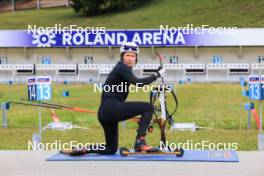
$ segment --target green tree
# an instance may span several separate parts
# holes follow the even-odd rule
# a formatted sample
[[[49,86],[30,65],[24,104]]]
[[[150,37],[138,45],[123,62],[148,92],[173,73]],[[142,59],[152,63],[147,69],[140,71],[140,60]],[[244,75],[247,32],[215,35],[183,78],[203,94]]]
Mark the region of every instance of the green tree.
[[[77,13],[81,13],[87,15],[96,15],[107,11],[111,11],[121,9],[130,7],[134,5],[139,2],[143,2],[143,0],[72,0],[72,5],[71,5],[73,8]]]

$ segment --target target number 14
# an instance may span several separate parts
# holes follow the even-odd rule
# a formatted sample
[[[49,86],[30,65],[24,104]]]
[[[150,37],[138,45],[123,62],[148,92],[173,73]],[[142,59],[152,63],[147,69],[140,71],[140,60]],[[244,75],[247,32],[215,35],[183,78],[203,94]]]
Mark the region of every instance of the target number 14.
[[[28,78],[28,100],[32,101],[41,100],[50,100],[51,98],[52,93],[51,86],[51,78],[48,76],[35,76],[37,77],[32,77]]]

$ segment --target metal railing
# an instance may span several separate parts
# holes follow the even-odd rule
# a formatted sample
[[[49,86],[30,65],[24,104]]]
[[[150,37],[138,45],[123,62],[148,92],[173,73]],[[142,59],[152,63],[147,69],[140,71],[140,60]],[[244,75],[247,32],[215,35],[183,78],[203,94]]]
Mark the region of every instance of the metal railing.
[[[64,6],[68,7],[70,3],[70,0],[0,0],[0,12],[4,12],[9,11],[15,12],[17,10],[35,9],[39,9],[43,8],[54,7]]]

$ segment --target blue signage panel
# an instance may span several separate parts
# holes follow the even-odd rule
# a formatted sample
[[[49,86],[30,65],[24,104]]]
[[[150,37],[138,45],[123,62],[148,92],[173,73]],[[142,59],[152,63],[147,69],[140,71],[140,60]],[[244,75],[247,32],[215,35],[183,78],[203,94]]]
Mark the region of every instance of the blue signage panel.
[[[28,78],[28,100],[32,101],[41,100],[50,100],[51,98],[52,93],[51,86],[51,80],[50,76],[39,76],[35,77],[32,77]]]
[[[253,75],[249,76],[249,99],[254,100],[263,100],[264,98],[264,76],[262,75],[263,76],[257,75]]]
[[[74,30],[72,31],[59,31],[21,30],[6,30],[0,31],[0,47],[100,47],[119,46],[125,42],[134,42],[143,47],[148,47],[157,46],[161,47],[166,46],[168,47],[173,46],[244,46],[242,45],[251,46],[264,46],[264,29],[257,29],[251,28],[253,29],[219,30],[221,29],[187,30],[171,30],[159,29],[139,30],[135,29],[129,30],[107,30],[95,32],[87,31],[83,32]]]

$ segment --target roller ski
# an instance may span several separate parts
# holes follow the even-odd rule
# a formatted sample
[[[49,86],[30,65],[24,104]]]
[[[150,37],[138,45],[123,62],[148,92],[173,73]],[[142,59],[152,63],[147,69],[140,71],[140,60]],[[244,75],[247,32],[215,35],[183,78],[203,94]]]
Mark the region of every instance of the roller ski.
[[[137,154],[142,154],[147,155],[147,154],[151,155],[158,154],[162,154],[177,155],[175,156],[179,157],[183,156],[184,152],[183,149],[176,149],[175,151],[171,152],[166,152],[159,150],[161,149],[157,147],[153,147],[151,146],[146,144],[145,137],[146,136],[140,136],[136,138],[135,147],[134,145],[134,150],[133,152],[126,148],[121,148],[120,147],[119,152],[121,156],[125,156]]]
[[[82,149],[78,148],[72,148],[74,149],[70,149],[58,151],[62,154],[63,154],[71,156],[82,156],[86,154],[89,154],[89,151],[91,151],[85,148],[80,148]]]
[[[167,152],[159,150],[159,148],[155,148],[155,150],[153,149],[154,150],[140,151],[130,151],[129,149],[125,148],[120,148],[119,151],[120,155],[124,157],[131,155],[136,155],[140,154],[147,155],[175,155],[177,157],[182,157],[184,154],[184,150],[182,148],[176,149],[172,152]]]

